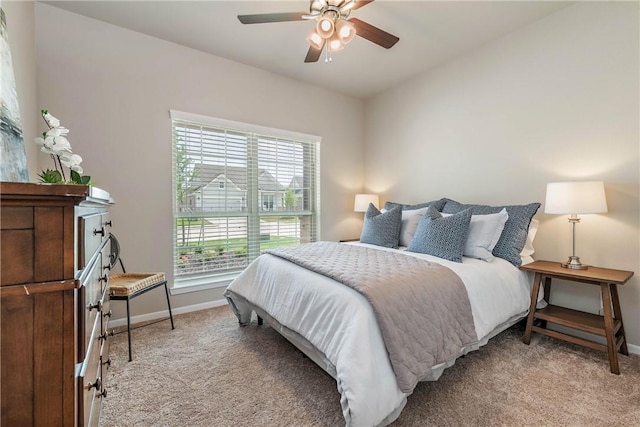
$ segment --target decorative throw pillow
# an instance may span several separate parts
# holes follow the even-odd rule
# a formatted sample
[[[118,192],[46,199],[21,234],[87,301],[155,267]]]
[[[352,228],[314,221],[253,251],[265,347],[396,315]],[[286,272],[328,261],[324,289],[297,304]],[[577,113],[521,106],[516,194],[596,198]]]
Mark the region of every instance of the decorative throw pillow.
[[[396,206],[402,207],[403,211],[411,210],[415,210],[428,207],[430,206],[435,208],[436,210],[441,211],[445,204],[448,199],[442,197],[442,199],[425,202],[417,204],[405,204],[387,201],[384,206],[384,210],[388,210]]]
[[[406,251],[422,253],[436,256],[445,259],[456,262],[462,262],[463,249],[468,236],[470,220],[471,220],[471,209],[466,210],[444,218],[436,209],[429,207],[419,223],[413,238]]]
[[[370,204],[365,214],[363,228],[360,239],[360,243],[367,243],[380,246],[393,248],[397,247],[399,238],[402,216],[402,207],[398,206],[381,213],[373,204]]]
[[[514,205],[494,207],[485,205],[463,204],[453,200],[447,199],[442,211],[446,213],[456,213],[467,209],[471,209],[473,214],[478,215],[497,213],[506,208],[508,216],[504,229],[499,239],[492,252],[494,256],[502,258],[510,262],[518,268],[522,263],[520,254],[525,244],[531,219],[540,207],[540,203],[532,203],[525,205]]]

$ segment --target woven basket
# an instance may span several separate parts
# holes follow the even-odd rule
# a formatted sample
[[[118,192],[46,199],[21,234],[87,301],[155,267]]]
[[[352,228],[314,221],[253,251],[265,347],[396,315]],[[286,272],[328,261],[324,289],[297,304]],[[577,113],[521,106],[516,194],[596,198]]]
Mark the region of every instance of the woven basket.
[[[138,291],[165,281],[165,273],[127,273],[125,274],[116,274],[109,277],[110,296],[127,296]]]

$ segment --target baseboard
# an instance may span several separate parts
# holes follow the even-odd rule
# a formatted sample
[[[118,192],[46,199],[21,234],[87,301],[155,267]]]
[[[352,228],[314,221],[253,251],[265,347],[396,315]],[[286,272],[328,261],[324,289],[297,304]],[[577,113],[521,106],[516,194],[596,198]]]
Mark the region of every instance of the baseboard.
[[[191,305],[172,309],[172,315],[187,313],[211,308],[223,306],[228,304],[226,299],[222,299],[209,302]],[[168,313],[166,309],[161,311],[134,316],[131,317],[131,324],[160,319],[164,317],[168,317]],[[110,321],[109,326],[114,328],[127,325],[126,317]]]
[[[640,346],[631,344],[627,344],[628,349],[629,353],[636,354],[640,354]]]

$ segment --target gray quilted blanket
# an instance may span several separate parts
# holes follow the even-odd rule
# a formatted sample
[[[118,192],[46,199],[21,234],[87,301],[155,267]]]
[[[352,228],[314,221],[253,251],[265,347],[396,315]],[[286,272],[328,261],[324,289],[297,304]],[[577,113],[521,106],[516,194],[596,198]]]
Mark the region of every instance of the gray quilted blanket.
[[[383,251],[365,247],[328,242],[319,242],[265,251],[347,285],[364,295],[371,304],[379,325],[400,390],[406,393],[412,392],[417,383],[428,375],[434,365],[456,358],[464,346],[477,342],[471,308],[466,289],[460,278],[447,267],[398,252]]]

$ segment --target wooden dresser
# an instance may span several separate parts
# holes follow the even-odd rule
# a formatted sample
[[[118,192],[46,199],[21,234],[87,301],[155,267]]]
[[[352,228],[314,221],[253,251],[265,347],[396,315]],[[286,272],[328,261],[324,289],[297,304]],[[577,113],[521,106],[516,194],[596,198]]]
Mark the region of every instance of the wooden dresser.
[[[102,372],[109,366],[107,325],[110,315],[108,296],[108,278],[110,251],[108,208],[112,203],[109,193],[94,187],[75,185],[56,185],[1,182],[0,187],[1,199],[0,220],[0,297],[1,426],[97,426],[103,397],[107,394]]]

